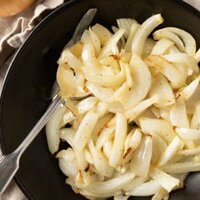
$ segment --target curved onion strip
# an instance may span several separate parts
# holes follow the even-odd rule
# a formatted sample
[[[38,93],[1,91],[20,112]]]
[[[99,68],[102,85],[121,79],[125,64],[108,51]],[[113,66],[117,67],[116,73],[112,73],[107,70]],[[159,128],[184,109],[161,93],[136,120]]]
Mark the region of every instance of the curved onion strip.
[[[134,152],[140,144],[142,137],[142,135],[140,131],[139,130],[139,129],[134,130],[136,131],[130,131],[132,132],[128,134],[130,135],[129,139],[127,135],[127,137],[125,144],[128,143],[126,147],[125,145],[125,151],[124,149],[123,157],[122,166],[129,162],[132,158],[132,156]],[[128,139],[128,142],[127,140]]]
[[[179,97],[179,99],[186,100],[188,100],[195,92],[199,84],[200,80],[200,76],[199,76],[194,80],[181,91],[180,91],[178,95]]]
[[[150,55],[145,61],[148,66],[153,68],[159,72],[160,72],[165,76],[166,76],[169,81],[170,81],[173,88],[178,88],[182,87],[185,83],[185,79],[180,73],[175,66],[170,63],[163,58],[163,57],[155,55]]]
[[[96,56],[98,56],[101,50],[101,43],[95,32],[90,28],[89,29],[89,34],[92,41],[92,43],[94,47]]]
[[[89,97],[81,101],[77,104],[77,109],[79,113],[83,114],[85,113],[95,106],[98,100],[96,97]]]
[[[111,154],[109,160],[109,165],[115,167],[117,167],[119,164],[123,153],[124,145],[124,141],[126,137],[127,131],[127,121],[124,115],[120,113],[117,113],[116,116],[116,128],[114,140],[112,149]]]
[[[134,107],[128,110],[127,110],[125,114],[128,119],[129,117],[129,124],[132,120],[133,121],[148,108],[153,105],[153,104],[158,102],[158,98],[155,94],[155,96],[152,96],[151,98],[144,100],[139,103]]]
[[[127,107],[132,107],[134,106],[142,100],[143,100],[149,91],[151,84],[151,75],[149,70],[145,63],[143,62],[139,56],[135,55],[133,55],[130,64],[130,69],[133,75],[134,85],[135,87],[130,91],[130,95],[128,99],[129,99],[127,103]]]
[[[114,131],[114,127],[107,127],[109,128],[105,128],[101,131],[102,132],[98,134],[100,134],[98,138],[97,137],[96,145],[97,149],[101,149],[106,142],[107,140],[108,142],[109,138]]]
[[[93,130],[99,117],[99,116],[93,109],[86,114],[81,122],[75,135],[73,143],[74,148],[78,151],[80,151],[84,148],[91,137],[92,133]]]
[[[132,53],[134,54],[141,55],[145,41],[149,35],[153,30],[155,28],[159,25],[164,21],[161,15],[159,14],[155,15],[154,15],[146,20],[140,27],[136,33],[132,43]]]
[[[136,33],[140,26],[139,24],[132,24],[132,26],[130,28],[130,32],[125,45],[125,51],[127,52],[131,52],[133,38],[134,38]]]
[[[157,168],[151,168],[150,172],[150,176],[156,181],[164,188],[169,192],[171,192],[173,189],[174,188],[179,185],[180,182],[179,179],[173,177],[168,174]]]
[[[130,33],[131,26],[134,24],[138,24],[139,23],[135,20],[131,18],[121,18],[116,20],[117,22],[117,26],[118,24],[119,29],[124,29],[125,31],[124,35],[127,39]]]
[[[165,151],[162,155],[159,161],[159,166],[160,166],[164,165],[174,157],[178,150],[179,151],[184,145],[183,143],[178,136],[176,136],[168,146]]]
[[[180,127],[182,128],[176,128],[176,131],[180,137],[181,138],[186,141],[189,141],[187,140],[191,141],[200,140],[200,130],[196,129],[184,128]]]
[[[198,50],[194,56],[194,57],[196,60],[198,64],[200,61],[200,49],[198,49]]]
[[[111,88],[106,88],[98,85],[94,83],[88,82],[87,81],[86,86],[91,93],[95,95],[94,96],[100,99],[101,101],[106,102],[110,102],[112,100],[112,96],[114,92]]]
[[[193,114],[193,118],[192,116],[190,127],[196,129],[200,129],[200,103],[199,103],[195,106],[195,110]]]
[[[101,151],[95,147],[92,141],[90,140],[88,145],[90,153],[92,154],[94,162],[94,165],[97,171],[100,175],[101,176],[109,177],[111,176],[113,172],[113,168],[110,168],[112,167],[108,165],[108,161]]]
[[[170,120],[172,125],[175,126],[189,128],[189,122],[186,109],[185,104],[184,102],[180,101],[178,102],[174,105],[172,107],[170,113]]]
[[[131,162],[131,170],[137,175],[142,177],[147,178],[149,170],[151,160],[152,156],[152,140],[151,136],[145,136],[140,144],[140,145],[136,150],[133,155]]]
[[[167,192],[164,188],[160,188],[162,189],[158,190],[152,198],[151,200],[168,200],[169,199],[169,195],[168,190]]]
[[[185,149],[178,152],[178,154],[183,155],[189,156],[193,155],[197,155],[200,154],[200,147],[196,147],[198,148],[189,149]]]
[[[199,74],[199,68],[198,64],[194,58],[185,53],[173,53],[175,54],[163,55],[163,56],[166,60],[170,62],[181,63],[185,63],[187,66],[189,71],[190,69],[192,70],[197,74]]]
[[[63,150],[59,152],[56,156],[58,158],[59,162],[59,166],[61,170],[65,175],[71,177],[69,176],[74,176],[78,173],[78,169],[76,165],[74,152],[73,151],[71,148],[66,149],[68,150]]]
[[[151,55],[163,55],[167,50],[168,49],[175,44],[174,43],[174,42],[166,38],[161,38],[155,45],[152,50],[151,53]]]
[[[168,28],[164,28],[163,30],[167,30],[178,35],[183,42],[185,47],[185,50],[188,54],[193,56],[195,54],[196,50],[196,43],[192,35],[189,33],[181,29],[173,27],[166,27]]]
[[[98,182],[91,184],[88,188],[87,187],[88,191],[95,192],[97,194],[101,194],[112,193],[110,192],[114,193],[121,189],[122,188],[126,185],[127,185],[133,180],[135,176],[132,172],[128,172],[128,173],[123,174],[119,176],[113,178],[103,182]]]
[[[134,196],[149,196],[153,195],[162,188],[160,184],[156,181],[152,180],[147,182],[146,182],[140,185],[133,190],[129,192],[127,192],[127,195]]]
[[[172,125],[167,121],[162,119],[156,119],[144,118],[140,118],[140,125],[143,132],[147,134],[157,134],[162,138],[169,144],[173,139],[176,135],[176,134],[173,129]]]
[[[106,75],[103,70],[99,67],[98,68],[99,64],[98,64],[94,54],[94,50],[91,45],[87,44],[88,45],[84,45],[82,53],[82,57],[85,67],[83,68],[84,74],[86,79],[94,83],[104,86],[111,87],[115,87],[122,84],[124,82],[125,78],[125,69],[123,68],[121,68],[121,70],[118,74],[114,75]]]
[[[111,154],[110,154],[112,150],[113,144],[110,140],[106,142],[103,147],[103,151],[107,158],[108,160],[110,158]]]
[[[119,29],[110,39],[102,50],[99,56],[99,60],[100,59],[110,54],[115,54],[115,52],[113,50],[117,45],[118,42],[125,32],[125,30],[123,29]]]
[[[75,130],[71,128],[62,128],[59,133],[60,140],[61,139],[62,139],[66,141],[70,146],[73,146],[73,142],[75,134]]]
[[[105,46],[112,36],[112,34],[108,29],[101,25],[97,23],[96,25],[95,23],[94,27],[93,25],[91,29],[92,29],[99,39],[101,43],[102,46]]]
[[[184,52],[185,48],[184,49],[184,45],[182,41],[176,34],[169,31],[165,29],[160,29],[153,33],[153,38],[156,40],[162,40],[160,39],[165,38],[169,39],[174,42],[179,49],[183,52]]]
[[[160,108],[171,105],[175,103],[175,98],[173,92],[173,91],[165,77],[160,74],[158,74],[154,79],[149,92],[149,96],[151,97],[157,95],[158,99],[158,102],[155,103],[155,107],[156,105],[159,109]]]
[[[200,162],[188,161],[190,162],[175,163],[169,164],[161,168],[166,172],[176,174],[182,173],[186,173],[191,172],[200,171]]]
[[[60,124],[62,120],[62,118],[65,112],[66,112],[66,108],[62,106],[58,108],[58,109],[50,119],[47,124],[46,127],[46,134],[47,140],[49,151],[53,154],[58,151],[59,146],[60,142],[59,133],[60,128]]]

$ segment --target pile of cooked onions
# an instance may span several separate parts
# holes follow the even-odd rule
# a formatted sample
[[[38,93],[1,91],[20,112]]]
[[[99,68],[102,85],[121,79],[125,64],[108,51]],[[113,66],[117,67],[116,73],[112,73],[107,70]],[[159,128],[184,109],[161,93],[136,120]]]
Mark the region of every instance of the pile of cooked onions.
[[[132,196],[148,196],[153,195],[152,200],[168,199],[170,192],[183,187],[183,182],[189,172],[200,171],[200,76],[198,63],[200,59],[200,50],[196,52],[196,42],[190,33],[178,28],[170,27],[159,29],[153,33],[153,39],[148,37],[154,29],[163,22],[162,15],[158,14],[149,18],[141,25],[135,19],[123,18],[117,20],[117,27],[112,27],[113,33],[103,26],[99,24],[94,25],[84,32],[80,41],[70,48],[63,51],[58,63],[57,81],[60,87],[60,95],[66,99],[66,105],[59,108],[46,127],[49,150],[52,154],[56,153],[61,171],[67,176],[66,183],[70,185],[75,192],[79,193],[89,199],[104,199],[114,196],[114,200],[124,200]],[[70,144],[67,149],[59,150],[59,144],[61,140]],[[72,100],[68,97],[86,95],[87,98],[80,101]]]

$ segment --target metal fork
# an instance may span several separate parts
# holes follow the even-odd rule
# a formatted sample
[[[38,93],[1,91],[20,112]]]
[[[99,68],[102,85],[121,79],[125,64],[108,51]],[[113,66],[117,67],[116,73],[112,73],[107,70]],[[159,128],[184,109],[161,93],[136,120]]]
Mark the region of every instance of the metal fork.
[[[50,118],[55,112],[58,108],[60,106],[65,104],[65,101],[58,95],[56,95],[52,102],[46,111],[41,118],[27,136],[24,140],[14,152],[10,154],[1,156],[0,159],[0,193],[4,193],[3,192],[6,188],[19,168],[19,162],[20,158],[23,153],[34,139],[39,133],[46,124]],[[97,9],[93,8],[94,9],[89,9],[84,15],[78,24],[72,37],[65,47],[65,48],[69,48],[70,47],[78,41],[80,40],[81,36],[86,28],[88,28],[92,21],[96,13]],[[87,97],[89,95],[82,97],[71,97],[71,99],[80,100]]]

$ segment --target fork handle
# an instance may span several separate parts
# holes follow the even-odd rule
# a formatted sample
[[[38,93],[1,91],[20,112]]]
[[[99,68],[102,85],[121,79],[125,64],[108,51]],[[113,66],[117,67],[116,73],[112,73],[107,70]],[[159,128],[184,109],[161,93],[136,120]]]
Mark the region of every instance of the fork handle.
[[[46,111],[40,119],[27,136],[23,141],[18,147],[15,151],[16,152],[17,152],[21,155],[26,149],[39,133],[46,124],[50,118],[55,112],[58,108],[59,106],[64,105],[65,100],[58,95],[56,95],[52,102]]]

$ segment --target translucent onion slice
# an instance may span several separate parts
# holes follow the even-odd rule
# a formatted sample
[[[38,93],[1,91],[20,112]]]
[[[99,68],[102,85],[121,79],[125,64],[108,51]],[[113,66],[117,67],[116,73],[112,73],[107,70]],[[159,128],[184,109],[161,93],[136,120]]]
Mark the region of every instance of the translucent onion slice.
[[[66,63],[72,68],[75,70],[79,70],[79,69],[82,65],[81,61],[74,55],[73,55],[69,49],[65,49],[62,53],[60,58],[59,59],[58,64]]]
[[[162,187],[158,182],[154,180],[150,180],[150,181],[144,183],[133,189],[132,191],[128,192],[127,191],[127,195],[134,196],[149,196],[153,195],[161,189]]]
[[[188,100],[195,92],[199,84],[200,78],[200,76],[197,77],[197,78],[184,88],[178,93],[179,99],[186,100]]]
[[[171,192],[174,188],[178,186],[180,182],[179,179],[173,177],[161,170],[157,168],[151,168],[150,172],[150,176],[156,181],[164,188],[169,192]]]
[[[185,104],[183,101],[178,101],[177,103],[172,106],[170,113],[170,120],[172,125],[175,126],[189,128],[189,122],[186,109]]]
[[[162,167],[163,170],[168,173],[176,173],[174,174],[185,173],[199,171],[200,169],[200,162],[188,161],[190,162],[180,162],[180,163],[178,162],[170,164],[167,165]]]
[[[167,61],[177,63],[181,63],[181,64],[183,63],[187,65],[188,69],[188,70],[192,70],[193,71],[197,74],[199,74],[199,69],[198,65],[196,61],[193,57],[188,55],[189,54],[183,53],[173,53],[175,54],[163,55],[163,56]]]
[[[171,83],[172,87],[176,89],[181,87],[185,84],[185,80],[184,76],[182,76],[175,66],[170,63],[163,58],[163,57],[155,55],[150,55],[145,61],[148,66],[153,68],[159,72],[161,72]]]
[[[101,149],[105,143],[109,140],[109,138],[114,131],[114,127],[107,127],[109,128],[105,128],[99,133],[99,137],[97,138],[96,145],[97,149]]]
[[[174,43],[174,42],[166,38],[161,38],[155,45],[152,50],[151,53],[151,55],[163,55],[167,50],[168,49],[175,44]]]
[[[116,116],[116,129],[114,139],[113,145],[110,158],[109,159],[109,164],[110,166],[117,167],[121,161],[124,148],[124,142],[126,137],[127,131],[127,121],[125,116],[121,113],[117,113]]]
[[[90,28],[89,29],[89,33],[92,43],[94,47],[96,56],[98,56],[100,52],[101,48],[101,44],[100,40],[94,31]]]
[[[131,170],[137,175],[141,177],[147,178],[149,171],[150,164],[152,156],[152,140],[151,136],[145,136],[141,142],[139,147],[136,150],[133,155],[131,162]]]
[[[153,39],[149,38],[147,38],[144,44],[141,56],[143,60],[144,59],[147,58],[151,53],[152,50],[155,44],[155,41]]]
[[[90,138],[91,138],[92,134],[93,131],[97,121],[99,119],[99,115],[93,110],[90,110],[84,117],[81,122],[75,135],[73,143],[75,145],[73,145],[76,150],[79,151],[83,150],[83,149],[86,145]]]
[[[185,50],[188,54],[193,56],[195,54],[196,50],[196,42],[192,35],[189,33],[181,29],[173,27],[166,27],[168,28],[164,28],[164,30],[167,30],[171,32],[176,34],[183,42],[185,47]]]
[[[200,103],[199,103],[195,106],[195,110],[192,117],[190,127],[194,129],[200,129]]]
[[[197,49],[199,50],[195,53],[194,57],[196,60],[198,64],[200,61],[200,49]]]
[[[157,108],[162,108],[173,104],[175,103],[175,99],[172,88],[171,87],[165,77],[160,74],[158,74],[154,79],[149,92],[149,96],[151,97],[157,95],[158,99],[158,102],[155,103],[155,106],[159,107]]]
[[[98,24],[96,24],[91,28],[100,40],[102,46],[105,46],[112,36],[112,33],[105,27],[97,23]]]
[[[138,24],[138,23],[135,19],[129,18],[121,18],[117,19],[117,24],[119,28],[120,29],[124,29],[125,31],[124,35],[127,39],[130,33],[131,26],[134,24]]]
[[[112,97],[114,93],[114,91],[110,88],[106,88],[94,83],[88,82],[87,81],[86,86],[91,93],[95,95],[94,96],[101,100],[103,102],[110,102],[112,101]]]
[[[161,15],[159,14],[155,15],[154,15],[146,20],[140,27],[136,33],[132,43],[132,53],[134,54],[141,55],[145,41],[149,35],[154,29],[155,28],[159,25],[164,21]]]
[[[63,106],[62,106],[58,108],[58,109],[53,115],[48,122],[46,126],[46,134],[47,140],[49,151],[53,154],[58,151],[60,142],[59,133],[60,127],[61,129],[60,124],[61,123],[64,113],[66,112],[66,108]]]
[[[142,137],[141,131],[138,129],[134,130],[136,131],[132,130],[129,134],[130,137],[127,136],[125,143],[125,149],[124,149],[122,165],[123,166],[127,163],[132,159],[132,156],[134,152],[140,144]]]
[[[162,189],[158,190],[152,198],[151,200],[168,200],[169,199],[169,195],[168,190],[167,192],[164,188],[160,188]]]
[[[167,164],[167,162],[168,162],[175,156],[177,152],[183,148],[184,144],[180,139],[177,135],[167,147],[165,151],[162,155],[159,161],[158,165],[161,166]]]
[[[185,141],[193,141],[200,140],[200,130],[196,129],[185,128],[179,127],[181,128],[176,128],[175,130],[178,134],[180,137],[181,138]]]
[[[130,28],[129,36],[128,36],[125,46],[125,51],[127,52],[131,52],[132,47],[132,43],[133,39],[134,38],[136,33],[140,26],[139,24],[132,24],[132,26]]]
[[[99,67],[99,62],[98,64],[94,54],[94,50],[92,46],[88,44],[83,46],[82,57],[85,66],[83,69],[84,74],[86,79],[94,83],[98,84],[102,86],[111,87],[115,87],[120,85],[124,82],[125,78],[125,69],[123,68],[120,69],[122,70],[118,73],[114,75],[107,75],[102,68]]]
[[[144,118],[140,118],[139,123],[140,121],[140,126],[143,132],[147,134],[157,134],[162,138],[169,144],[173,139],[176,135],[176,134],[173,129],[172,125],[167,121],[162,119],[158,119]]]
[[[96,148],[93,143],[91,139],[88,144],[89,150],[92,155],[94,161],[94,165],[97,171],[100,176],[111,177],[111,176],[113,172],[113,168],[112,168],[108,165],[108,161],[104,155],[103,155],[102,151]]]
[[[117,53],[113,50],[116,48],[118,42],[121,38],[124,35],[125,31],[124,29],[119,29],[110,39],[107,43],[103,48],[99,56],[99,60],[100,59],[106,56],[111,55]]]
[[[107,158],[108,160],[110,158],[113,145],[113,141],[112,143],[110,140],[106,142],[103,147],[103,151],[105,155]]]
[[[127,110],[125,114],[128,119],[129,123],[133,121],[138,117],[139,117],[140,114],[155,103],[159,102],[158,101],[158,97],[155,95],[148,99],[146,99],[137,104],[136,106]]]
[[[65,175],[69,177],[72,176],[76,176],[78,174],[78,170],[77,165],[75,160],[75,156],[73,150],[70,148],[66,149],[68,150],[63,150],[59,152],[56,156],[57,159],[58,157],[59,162],[59,166],[61,170]]]
[[[165,29],[160,29],[154,32],[153,34],[153,38],[156,40],[161,40],[162,38],[166,38],[174,42],[179,49],[180,51],[184,52],[185,50],[185,48],[182,40],[174,33],[173,33],[170,31],[164,28]]]
[[[189,156],[194,155],[199,155],[200,153],[200,147],[195,147],[197,148],[189,149],[185,149],[178,152],[178,154],[183,155]]]
[[[65,141],[71,146],[73,146],[73,142],[75,134],[75,130],[71,128],[62,128],[59,133],[60,140],[61,139]]]
[[[128,172],[128,173],[123,174],[108,180],[103,182],[98,182],[94,183],[87,187],[88,191],[95,192],[97,194],[115,193],[119,191],[119,190],[127,185],[133,180],[135,176],[132,172]]]
[[[134,106],[142,100],[143,100],[149,91],[151,84],[151,75],[149,70],[146,64],[142,61],[140,57],[136,55],[133,55],[130,64],[130,69],[133,75],[134,84],[134,88],[130,91],[130,95],[128,98],[127,107],[132,107]]]
[[[98,100],[96,97],[89,97],[81,101],[77,104],[77,108],[79,113],[83,114],[85,113],[95,106]]]

